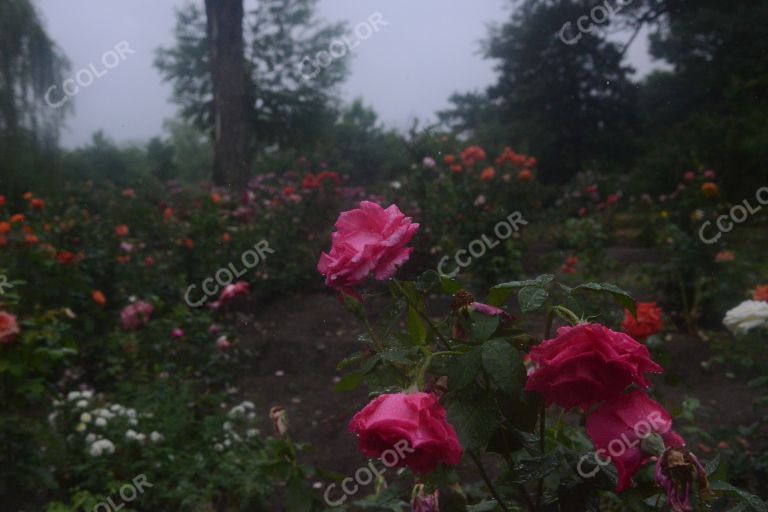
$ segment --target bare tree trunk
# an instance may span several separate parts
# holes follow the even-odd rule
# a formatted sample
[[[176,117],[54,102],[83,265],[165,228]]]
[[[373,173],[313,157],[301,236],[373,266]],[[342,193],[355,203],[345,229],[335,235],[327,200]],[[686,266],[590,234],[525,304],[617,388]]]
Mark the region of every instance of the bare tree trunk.
[[[214,184],[240,189],[245,185],[248,179],[252,159],[251,148],[251,104],[248,93],[248,80],[245,65],[243,30],[242,24],[244,15],[243,0],[205,0],[214,99],[215,131],[215,148],[213,178]]]

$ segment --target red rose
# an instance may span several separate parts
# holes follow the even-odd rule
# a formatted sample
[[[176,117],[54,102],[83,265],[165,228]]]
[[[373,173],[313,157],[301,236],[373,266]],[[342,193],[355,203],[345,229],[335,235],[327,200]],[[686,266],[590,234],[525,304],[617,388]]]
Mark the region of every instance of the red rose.
[[[554,403],[568,409],[579,406],[583,411],[598,401],[613,398],[623,392],[632,383],[646,389],[649,385],[644,375],[646,372],[661,373],[663,369],[651,359],[647,348],[624,333],[615,332],[600,324],[587,323],[558,329],[556,338],[547,340],[532,348],[529,354],[534,366],[528,377],[526,390],[541,393],[547,405]]]
[[[637,303],[637,311],[634,317],[629,310],[625,310],[625,314],[621,326],[623,331],[635,339],[641,341],[661,331],[663,327],[663,323],[661,317],[661,309],[657,307],[655,302],[651,303]]]
[[[446,421],[446,412],[434,395],[420,392],[409,394],[400,393],[380,395],[354,416],[349,424],[349,431],[358,435],[358,448],[368,457],[382,457],[383,463],[389,467],[407,467],[416,473],[423,474],[432,471],[441,463],[456,465],[460,462],[463,449],[452,426]]]
[[[384,209],[377,204],[363,200],[358,209],[341,213],[335,225],[337,231],[332,234],[332,246],[330,252],[321,255],[317,268],[320,273],[326,277],[325,284],[340,290],[349,290],[367,278],[369,274],[374,273],[376,279],[383,280],[392,277],[398,267],[407,261],[413,249],[405,247],[419,228],[394,205]]]
[[[15,316],[4,311],[0,311],[0,344],[12,343],[20,332]]]
[[[609,460],[616,467],[618,474],[617,492],[621,492],[631,485],[631,479],[651,457],[641,450],[641,439],[653,432],[661,436],[666,446],[682,447],[686,443],[672,429],[672,419],[668,412],[659,404],[652,400],[643,391],[635,390],[628,394],[623,394],[612,400],[603,404],[586,419],[586,431],[596,449],[596,455],[599,461]]]

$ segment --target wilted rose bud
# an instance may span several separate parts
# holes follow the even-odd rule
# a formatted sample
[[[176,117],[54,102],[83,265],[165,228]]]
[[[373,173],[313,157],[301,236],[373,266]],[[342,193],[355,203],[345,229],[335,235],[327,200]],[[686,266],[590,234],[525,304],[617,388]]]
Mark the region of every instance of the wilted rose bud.
[[[659,458],[656,465],[655,476],[656,483],[666,491],[669,505],[674,512],[691,512],[695,509],[691,503],[691,494],[694,488],[698,487],[697,496],[704,498],[711,494],[705,469],[694,454],[683,448],[669,447]]]
[[[413,512],[439,512],[439,491],[437,490],[430,494],[426,494],[424,484],[418,484],[414,486],[412,494],[412,499],[411,503]]]
[[[274,431],[276,435],[281,436],[286,435],[288,428],[288,424],[287,415],[285,409],[281,406],[273,406],[270,410],[270,417],[273,423]]]

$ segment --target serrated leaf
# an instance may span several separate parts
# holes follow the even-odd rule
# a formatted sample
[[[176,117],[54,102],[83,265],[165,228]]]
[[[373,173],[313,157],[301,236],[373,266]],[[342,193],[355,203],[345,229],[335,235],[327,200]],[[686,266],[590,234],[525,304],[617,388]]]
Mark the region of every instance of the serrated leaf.
[[[613,284],[609,283],[584,283],[573,288],[573,292],[588,291],[601,293],[605,293],[611,296],[614,301],[635,315],[636,311],[636,306],[635,301],[629,293]]]
[[[423,344],[425,341],[427,332],[422,319],[413,307],[408,307],[407,328],[410,335],[411,339],[414,344]]]
[[[538,286],[527,286],[519,290],[518,295],[518,300],[520,305],[521,311],[525,313],[534,311],[540,308],[545,302],[548,296],[547,290]]]
[[[545,456],[532,458],[523,460],[516,464],[508,477],[513,482],[522,484],[527,482],[541,479],[554,471],[558,467],[559,463],[558,457],[554,454],[550,454]]]
[[[517,395],[522,389],[524,382],[525,370],[519,352],[506,341],[499,339],[495,339],[487,342],[482,346],[482,363],[483,367],[500,389],[505,393],[512,395]]]
[[[447,409],[448,419],[453,426],[465,450],[476,450],[483,449],[499,427],[501,423],[501,419],[491,398],[479,392],[454,395]]]
[[[726,493],[737,497],[744,501],[751,509],[760,512],[768,512],[768,504],[757,496],[737,488],[726,482],[720,481],[711,482],[710,486],[712,490]]]
[[[471,330],[471,336],[474,341],[482,342],[490,338],[496,330],[500,322],[500,318],[497,316],[491,316],[480,313],[476,311],[470,311],[470,317],[472,321]]]
[[[465,354],[453,358],[452,362],[448,365],[446,373],[448,380],[448,386],[450,390],[455,391],[461,390],[472,382],[480,371],[482,363],[481,361],[482,347],[476,347]]]

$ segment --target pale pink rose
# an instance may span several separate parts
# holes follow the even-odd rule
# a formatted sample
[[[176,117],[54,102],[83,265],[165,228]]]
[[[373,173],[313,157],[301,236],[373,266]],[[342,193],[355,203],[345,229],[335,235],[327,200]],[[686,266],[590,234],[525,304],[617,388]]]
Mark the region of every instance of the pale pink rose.
[[[362,201],[358,209],[342,212],[335,225],[337,231],[332,234],[332,246],[330,252],[322,254],[317,267],[319,272],[326,277],[325,284],[336,289],[349,291],[362,282],[372,273],[377,280],[385,280],[393,276],[397,268],[407,261],[413,249],[405,247],[419,228],[418,224],[411,222],[411,218],[405,216],[394,204],[385,209],[373,202]]]
[[[231,344],[229,340],[227,339],[226,335],[221,335],[216,341],[216,345],[219,350],[224,351],[228,350],[230,348]]]
[[[4,311],[0,311],[0,344],[12,343],[20,332],[15,316]]]
[[[150,317],[154,309],[152,305],[143,301],[138,301],[125,307],[121,312],[121,322],[123,329],[128,331],[135,330],[149,322]]]

